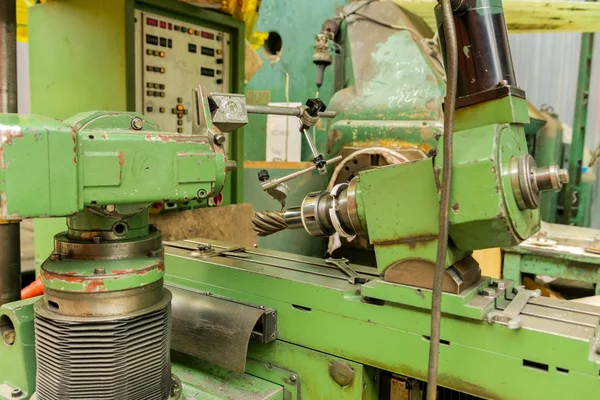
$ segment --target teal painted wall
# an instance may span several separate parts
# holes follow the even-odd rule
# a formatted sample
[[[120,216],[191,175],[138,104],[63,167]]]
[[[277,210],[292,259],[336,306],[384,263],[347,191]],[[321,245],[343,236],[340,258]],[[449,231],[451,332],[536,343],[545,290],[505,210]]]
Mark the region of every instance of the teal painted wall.
[[[272,64],[263,48],[257,51],[265,63],[246,85],[246,93],[257,91],[270,91],[270,102],[285,102],[286,72],[289,77],[289,102],[303,102],[316,95],[316,68],[312,62],[315,37],[320,31],[322,23],[327,19],[335,16],[336,8],[345,4],[346,0],[262,0],[256,31],[263,32],[275,31],[282,37],[282,47],[279,60]],[[245,138],[244,160],[264,161],[266,156],[266,125],[267,117],[262,115],[252,115],[244,132]],[[320,92],[320,97],[327,105],[332,95],[334,74],[332,66],[326,69],[324,83]],[[316,132],[319,149],[325,152],[327,130],[317,128]],[[307,151],[303,151],[305,161],[309,159]]]

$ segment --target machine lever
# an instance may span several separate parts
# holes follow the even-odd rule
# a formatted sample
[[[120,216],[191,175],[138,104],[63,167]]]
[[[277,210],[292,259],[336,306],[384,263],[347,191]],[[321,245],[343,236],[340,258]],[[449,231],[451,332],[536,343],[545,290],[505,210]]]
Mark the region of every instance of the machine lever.
[[[348,282],[352,284],[357,284],[357,283],[361,284],[366,283],[368,279],[360,276],[350,267],[348,259],[344,258],[338,258],[340,259],[332,258],[328,258],[324,261],[328,264],[336,266],[340,270],[346,275],[348,276]]]

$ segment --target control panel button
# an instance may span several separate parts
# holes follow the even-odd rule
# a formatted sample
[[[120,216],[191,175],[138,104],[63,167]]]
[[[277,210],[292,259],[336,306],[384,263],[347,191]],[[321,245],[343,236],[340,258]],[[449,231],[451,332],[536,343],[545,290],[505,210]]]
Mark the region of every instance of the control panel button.
[[[223,84],[223,79],[217,79],[216,82],[218,84]]]
[[[147,112],[151,112],[153,111],[153,107],[152,106],[148,106],[146,109]]]
[[[177,132],[179,133],[183,133],[183,128],[179,127],[178,129],[177,127]]]
[[[164,107],[160,107],[159,110],[160,113],[165,113],[165,108]]]

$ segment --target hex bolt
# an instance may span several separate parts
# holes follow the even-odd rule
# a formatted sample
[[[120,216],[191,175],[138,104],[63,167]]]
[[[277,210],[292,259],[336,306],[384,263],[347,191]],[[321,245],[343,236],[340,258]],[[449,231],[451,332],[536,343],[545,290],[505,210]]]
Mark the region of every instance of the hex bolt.
[[[61,255],[57,253],[52,253],[50,256],[50,260],[53,261],[59,261],[61,259]]]
[[[296,382],[298,377],[297,376],[296,374],[292,374],[291,376],[290,374],[290,381],[292,382]]]
[[[96,245],[97,244],[101,243],[102,239],[102,237],[98,235],[97,235],[93,237],[93,241]]]
[[[97,275],[102,275],[106,273],[105,268],[99,267],[101,268],[95,268],[94,270],[94,274]]]
[[[137,117],[136,117],[131,120],[131,128],[135,130],[140,130],[143,128],[144,122],[141,118]]]
[[[17,398],[21,396],[23,392],[18,388],[16,388],[11,391],[11,397],[13,398]]]
[[[107,205],[106,204],[105,209],[107,212],[111,212],[115,211],[115,206],[113,205]]]
[[[224,144],[226,140],[226,136],[224,134],[219,132],[220,133],[216,133],[213,138],[214,143],[220,146]]]

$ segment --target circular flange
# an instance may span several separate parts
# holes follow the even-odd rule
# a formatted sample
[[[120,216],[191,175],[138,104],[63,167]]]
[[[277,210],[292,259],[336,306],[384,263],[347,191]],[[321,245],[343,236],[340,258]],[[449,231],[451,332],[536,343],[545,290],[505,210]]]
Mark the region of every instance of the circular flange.
[[[64,258],[87,260],[96,260],[100,259],[107,260],[121,259],[138,256],[157,255],[162,252],[162,235],[160,231],[156,231],[140,239],[125,240],[119,241],[101,241],[97,243],[69,238],[68,233],[64,232],[55,235],[54,240],[54,254],[57,254]]]
[[[36,302],[34,306],[35,313],[44,317],[65,322],[71,321],[76,322],[89,322],[114,321],[131,318],[158,310],[171,302],[172,296],[171,292],[163,287],[163,280],[145,287],[115,292],[87,293],[69,293],[45,289],[45,295]]]

